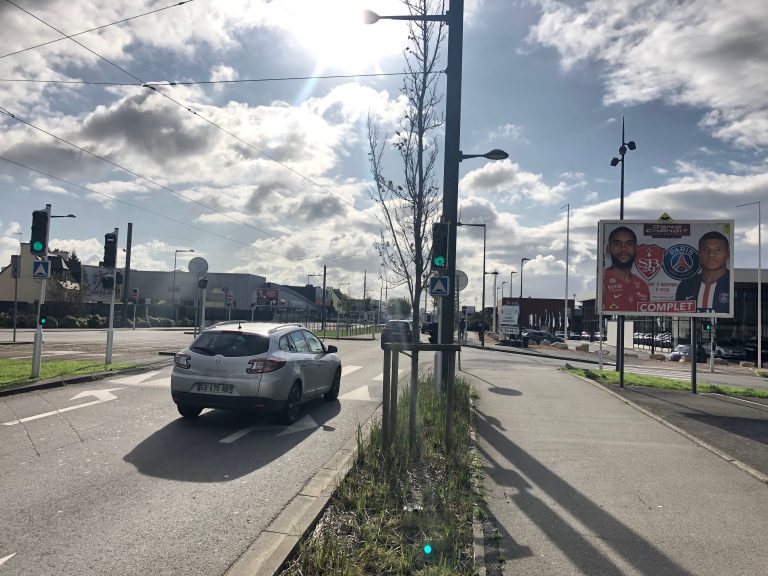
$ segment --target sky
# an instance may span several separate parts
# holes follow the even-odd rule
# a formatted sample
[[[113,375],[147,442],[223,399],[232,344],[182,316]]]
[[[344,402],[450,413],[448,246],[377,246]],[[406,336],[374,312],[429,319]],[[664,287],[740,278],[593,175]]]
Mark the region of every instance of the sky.
[[[86,265],[102,259],[104,234],[117,228],[124,248],[128,222],[133,223],[132,269],[185,270],[190,257],[206,258],[211,272],[250,272],[282,284],[303,284],[327,268],[327,283],[359,297],[365,273],[371,297],[379,297],[381,266],[375,247],[381,228],[370,194],[366,118],[392,133],[404,109],[399,89],[408,39],[408,23],[383,20],[369,27],[361,24],[364,7],[385,16],[406,13],[399,0],[192,0],[183,4],[137,0],[131,3],[76,0],[0,0],[0,265],[5,266],[30,233],[32,211],[51,203],[53,215],[75,214],[77,219],[53,219],[50,247],[75,251]],[[734,266],[756,269],[758,256],[758,209],[735,206],[768,199],[768,7],[763,0],[725,2],[714,0],[465,0],[464,15],[461,151],[476,155],[497,147],[509,153],[508,160],[465,159],[460,165],[459,208],[461,222],[487,224],[487,271],[498,271],[497,286],[505,295],[558,298],[595,291],[598,220],[619,217],[620,169],[609,164],[621,144],[622,122],[637,147],[625,160],[625,219],[655,219],[665,212],[677,219],[734,219]],[[468,305],[481,305],[483,241],[482,228],[459,228],[456,264],[470,279],[460,298]],[[63,37],[152,11],[156,12],[67,39]],[[389,156],[384,169],[396,179],[400,165]],[[185,85],[142,87],[145,83],[197,82]],[[486,284],[486,305],[492,301],[493,277]],[[402,295],[402,289],[392,286],[388,295]]]

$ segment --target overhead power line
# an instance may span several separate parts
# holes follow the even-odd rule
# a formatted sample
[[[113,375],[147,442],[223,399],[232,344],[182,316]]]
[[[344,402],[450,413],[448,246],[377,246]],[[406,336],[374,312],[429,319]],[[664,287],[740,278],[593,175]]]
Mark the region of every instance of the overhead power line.
[[[44,46],[55,43],[91,32],[127,22],[138,18],[159,12],[188,3],[194,0],[185,0],[175,4],[153,10],[96,27],[69,35],[66,35],[65,37],[52,40],[2,55],[0,55],[0,59],[8,57]]]
[[[334,196],[369,218],[374,218],[351,202],[322,185],[277,159],[218,124],[212,120],[201,115],[192,108],[176,100],[156,87],[146,82],[134,74],[91,49],[74,38],[69,39],[91,53],[139,82],[143,85],[152,90],[206,122],[212,126],[234,138],[246,146],[254,150],[266,158],[273,161],[315,186]],[[5,0],[7,2],[64,36],[64,32],[23,8],[11,0]],[[305,248],[298,247],[308,252],[313,253]]]
[[[37,126],[5,109],[4,107],[0,106],[0,112],[27,126],[91,156],[153,185],[196,204],[212,212],[271,237],[279,241],[300,249],[315,256],[315,253],[301,246],[280,238],[273,234],[249,223],[245,222],[195,199],[191,198],[156,181],[86,149],[44,129]]]
[[[0,82],[37,83],[44,84],[70,84],[116,86],[140,86],[167,87],[193,85],[214,85],[271,82],[325,79],[341,79],[356,78],[402,76],[407,75],[407,72],[398,72],[396,73],[369,73],[349,74],[273,77],[226,80],[214,80],[168,81],[146,82],[142,83],[136,82],[127,83],[78,80],[37,79],[21,78],[0,78]],[[442,70],[430,74],[443,74]]]

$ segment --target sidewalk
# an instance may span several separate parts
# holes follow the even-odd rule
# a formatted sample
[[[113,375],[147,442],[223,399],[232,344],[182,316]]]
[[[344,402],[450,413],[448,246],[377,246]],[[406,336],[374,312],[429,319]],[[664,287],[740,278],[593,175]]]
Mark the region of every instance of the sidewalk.
[[[489,519],[486,523],[486,574],[568,575],[573,574],[714,574],[763,574],[768,563],[768,549],[765,545],[765,519],[768,515],[768,488],[764,482],[666,425],[606,389],[550,367],[518,365],[514,371],[488,368],[472,370],[472,383],[480,395],[476,402],[479,449],[483,462]],[[695,402],[711,402],[709,398],[695,397]],[[499,538],[487,538],[497,530]],[[756,449],[766,451],[759,441]]]

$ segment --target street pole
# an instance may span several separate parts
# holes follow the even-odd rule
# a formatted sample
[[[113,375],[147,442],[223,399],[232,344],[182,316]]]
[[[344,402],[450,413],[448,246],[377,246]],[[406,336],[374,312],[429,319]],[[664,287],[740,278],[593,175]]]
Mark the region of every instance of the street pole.
[[[38,304],[36,328],[34,337],[32,367],[31,378],[38,378],[40,373],[42,345],[42,327],[40,323],[40,317],[41,307],[45,300],[47,279],[41,279],[40,295]],[[48,227],[46,239],[46,252],[43,257],[43,261],[48,261],[48,250],[50,235],[51,205],[46,203],[45,210],[48,215]]]
[[[496,291],[496,285],[498,272],[495,271],[490,274],[494,275],[493,294],[493,305],[492,309],[493,319],[493,330],[494,334],[498,334],[497,329],[497,322]]]
[[[19,239],[20,244],[19,249],[19,254],[16,258],[16,265],[11,267],[14,275],[14,296],[13,319],[13,342],[16,343],[17,320],[18,314],[18,310],[17,306],[18,302],[18,280],[21,273],[22,259],[22,232],[17,232],[20,238]]]
[[[117,287],[117,278],[116,274],[117,266],[116,262],[112,269],[112,273],[113,281],[109,315],[105,361],[105,365],[111,365],[112,361],[113,339],[114,333],[113,329],[114,325],[114,310]],[[114,228],[115,240],[115,245],[117,245],[118,235],[119,228]]]
[[[570,226],[569,222],[570,216],[570,204],[568,203],[561,208],[565,207],[567,210],[567,220],[566,243],[566,258],[565,281],[564,315],[564,333],[567,337],[568,325],[568,289],[569,245],[569,230]],[[574,309],[575,307],[575,301],[574,303]]]
[[[481,313],[481,317],[482,329],[480,333],[481,346],[485,347],[485,337],[486,327],[484,323],[485,318],[484,314],[486,286],[486,224],[482,224],[483,232],[483,257],[482,280],[482,290]]]

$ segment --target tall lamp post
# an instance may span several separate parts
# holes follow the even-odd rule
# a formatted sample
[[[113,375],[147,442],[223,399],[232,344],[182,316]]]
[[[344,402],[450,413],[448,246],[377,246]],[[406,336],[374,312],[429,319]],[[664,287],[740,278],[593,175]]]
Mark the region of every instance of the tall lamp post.
[[[564,334],[567,338],[568,326],[568,283],[569,251],[570,207],[570,203],[567,203],[559,209],[567,208],[566,246],[565,275],[565,286],[564,309]],[[574,303],[574,309],[575,307],[575,301]]]
[[[461,226],[482,227],[483,231],[483,257],[482,280],[482,291],[481,314],[481,322],[484,324],[485,316],[484,317],[485,301],[485,292],[486,288],[485,283],[485,278],[487,274],[486,269],[486,224],[474,224],[457,222],[457,226]],[[484,346],[485,332],[486,328],[483,324],[483,328],[480,332],[480,338],[481,346]]]
[[[519,316],[518,325],[521,330],[521,342],[522,340],[522,330],[523,322],[525,318],[523,311],[523,274],[524,262],[531,260],[526,257],[521,258],[520,275],[520,291],[519,300],[520,298],[519,307]]]
[[[613,167],[621,163],[620,188],[620,220],[624,220],[624,189],[625,155],[628,150],[636,150],[636,145],[634,141],[626,142],[625,137],[624,119],[622,116],[622,143],[619,149],[620,158],[614,156],[609,164]],[[617,344],[617,353],[616,370],[620,372],[619,379],[620,387],[624,387],[624,316],[619,314],[617,323],[618,327]]]
[[[502,303],[503,305],[504,291],[504,286],[509,282],[503,281],[502,280],[501,291],[501,295]]]
[[[305,319],[305,323],[307,323],[309,318],[309,299],[310,298],[306,297],[307,302],[306,304]],[[322,275],[320,274],[307,274],[307,287],[311,286],[310,282],[310,278],[313,277],[322,277]]]
[[[176,249],[174,252],[173,281],[172,279],[172,307],[174,322],[178,321],[177,320],[177,311],[175,305],[175,283],[177,263],[177,257],[178,253],[185,253],[190,252],[195,253],[194,249]]]
[[[522,301],[523,293],[523,271],[524,263],[531,260],[529,259],[531,258],[524,257],[521,259],[520,282],[521,282],[520,287],[520,298]]]
[[[509,293],[510,299],[513,295],[513,276],[518,272],[513,270],[510,273],[510,289]]]
[[[493,330],[494,334],[497,334],[497,310],[496,305],[497,291],[496,286],[498,271],[495,271],[488,273],[494,276],[493,291],[493,303],[492,310],[493,326]]]
[[[762,308],[761,304],[762,300],[762,296],[761,249],[761,201],[754,202],[738,205],[735,207],[742,207],[756,204],[758,207],[758,258],[757,297],[757,364],[758,368],[762,368]]]

